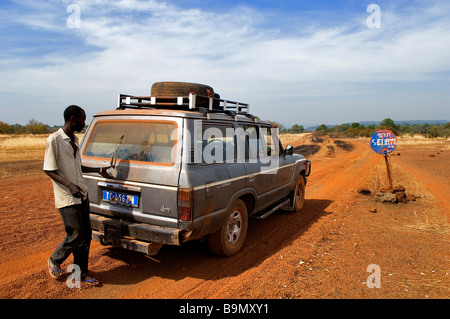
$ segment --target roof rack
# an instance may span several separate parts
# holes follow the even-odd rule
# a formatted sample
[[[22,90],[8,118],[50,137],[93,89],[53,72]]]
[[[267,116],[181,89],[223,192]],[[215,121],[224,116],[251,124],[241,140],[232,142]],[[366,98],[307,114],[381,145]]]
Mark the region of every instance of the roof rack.
[[[155,97],[149,96],[135,96],[122,94],[118,94],[118,102],[117,109],[165,109],[188,110],[192,110],[199,111],[206,116],[209,113],[224,113],[234,117],[237,115],[244,115],[256,121],[256,119],[253,115],[249,114],[249,104],[247,103],[238,102],[196,94],[192,92],[187,96],[174,97],[170,96]],[[202,98],[206,101],[210,101],[208,107],[198,106],[196,102],[198,97]]]

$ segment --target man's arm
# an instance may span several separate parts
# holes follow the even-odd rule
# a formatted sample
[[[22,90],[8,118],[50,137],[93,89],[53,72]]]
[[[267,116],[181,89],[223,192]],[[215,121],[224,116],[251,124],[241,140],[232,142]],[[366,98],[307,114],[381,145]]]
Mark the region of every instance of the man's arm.
[[[112,176],[107,173],[107,170],[112,167],[111,166],[105,167],[95,168],[91,167],[81,166],[83,174],[84,173],[97,173],[106,178],[112,178]]]

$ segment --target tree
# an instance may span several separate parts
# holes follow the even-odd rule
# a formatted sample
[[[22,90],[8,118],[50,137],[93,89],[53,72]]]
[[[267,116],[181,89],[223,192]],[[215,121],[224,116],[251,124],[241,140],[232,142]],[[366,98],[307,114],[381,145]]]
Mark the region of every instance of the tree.
[[[382,129],[386,129],[391,131],[396,135],[400,134],[399,133],[399,126],[390,118],[385,118],[380,124],[379,128]]]
[[[0,134],[10,134],[12,133],[12,129],[11,125],[8,124],[1,121],[0,122]]]
[[[48,132],[48,127],[44,124],[34,119],[31,119],[25,127],[25,129],[26,133],[33,134],[47,134]]]
[[[362,136],[362,132],[365,128],[365,126],[356,122],[353,122],[350,127],[346,130],[346,134],[352,137]],[[365,136],[364,134],[363,136]]]
[[[290,132],[291,133],[303,133],[305,130],[303,126],[296,124],[295,124],[291,127]]]
[[[324,124],[322,124],[316,128],[316,132],[320,135],[324,135],[328,133],[331,130]]]
[[[432,127],[428,129],[425,135],[425,137],[433,139],[438,137],[440,135],[439,132],[438,127],[436,126],[432,126]]]
[[[443,132],[442,136],[446,138],[450,137],[450,122],[447,122],[442,128]]]

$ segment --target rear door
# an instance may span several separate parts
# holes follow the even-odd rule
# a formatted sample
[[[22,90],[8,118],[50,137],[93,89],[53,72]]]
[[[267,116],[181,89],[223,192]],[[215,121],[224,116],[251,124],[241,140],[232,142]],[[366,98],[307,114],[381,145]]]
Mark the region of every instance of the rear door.
[[[206,215],[223,210],[230,204],[230,201],[239,190],[245,188],[245,178],[244,165],[237,160],[237,149],[234,124],[230,122],[197,121],[196,135],[196,142],[200,143],[198,148],[199,152],[196,161],[197,163],[190,168],[191,179],[194,187],[200,191],[200,200],[196,204],[196,208],[195,217],[206,217]]]

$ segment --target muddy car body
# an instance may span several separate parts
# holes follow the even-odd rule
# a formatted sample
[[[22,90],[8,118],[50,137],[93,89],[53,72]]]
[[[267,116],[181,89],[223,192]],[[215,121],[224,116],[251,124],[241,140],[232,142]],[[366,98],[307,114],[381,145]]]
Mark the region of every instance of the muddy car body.
[[[200,85],[192,87],[185,83],[171,83],[172,87],[185,89],[181,96],[157,96],[142,97],[119,95],[118,109],[96,114],[87,130],[80,147],[84,166],[107,165],[110,161],[113,167],[109,171],[112,177],[107,179],[94,174],[85,174],[90,202],[93,238],[105,245],[119,246],[153,255],[165,244],[180,245],[187,241],[207,237],[211,250],[217,254],[229,256],[238,252],[244,243],[249,217],[264,218],[281,208],[298,212],[303,207],[306,179],[310,171],[310,163],[301,155],[294,154],[291,146],[283,148],[273,127],[268,123],[257,119],[249,114],[247,104],[223,100],[209,88],[204,96],[193,91]]]

